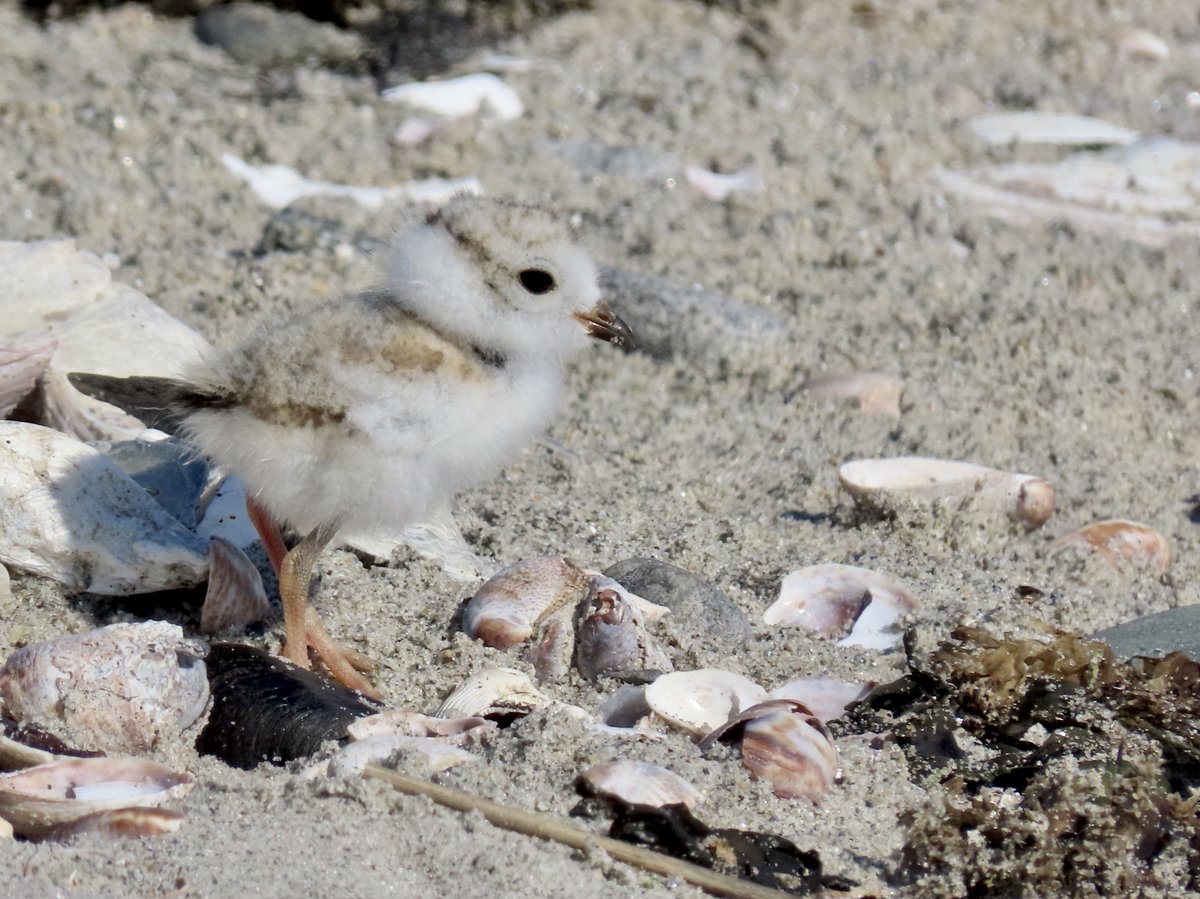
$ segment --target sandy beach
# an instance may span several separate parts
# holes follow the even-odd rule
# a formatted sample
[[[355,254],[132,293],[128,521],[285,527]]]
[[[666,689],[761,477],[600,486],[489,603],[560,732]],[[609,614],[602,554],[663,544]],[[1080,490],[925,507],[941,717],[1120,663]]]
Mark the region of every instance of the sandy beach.
[[[885,683],[906,674],[905,654],[848,646],[761,621],[788,571],[821,563],[857,564],[899,578],[920,602],[910,621],[922,647],[935,647],[960,623],[1027,638],[1054,627],[1084,634],[1200,600],[1197,530],[1188,497],[1200,490],[1196,459],[1199,243],[1182,228],[1152,243],[1059,217],[1002,220],[938,185],[936,172],[1060,160],[1077,148],[983,143],[967,123],[985,112],[1034,110],[1094,116],[1146,135],[1200,142],[1200,24],[1193,4],[764,3],[747,12],[685,0],[598,0],[593,8],[546,18],[476,43],[468,33],[389,35],[375,26],[297,62],[245,63],[196,37],[195,16],[168,17],[136,3],[41,23],[9,2],[0,6],[0,240],[67,238],[218,347],[237,341],[250,322],[373,285],[379,246],[427,207],[393,200],[371,208],[344,197],[309,197],[274,210],[223,164],[222,154],[337,184],[384,187],[424,178],[477,178],[486,194],[539,202],[563,211],[603,268],[611,302],[646,339],[640,351],[593,346],[572,365],[567,402],[548,433],[487,484],[457,499],[452,512],[473,552],[495,567],[550,553],[599,570],[630,557],[654,557],[699,575],[725,593],[752,625],[751,638],[669,643],[676,670],[721,666],[770,686],[804,674]],[[369,781],[301,778],[301,764],[237,771],[184,743],[161,754],[196,778],[179,833],[142,841],[0,842],[0,891],[9,896],[426,896],[619,897],[705,894],[609,860],[514,834]],[[867,732],[838,737],[843,776],[820,804],[777,798],[721,745],[702,755],[688,735],[663,728],[661,740],[605,733],[550,709],[518,722],[488,743],[483,761],[439,775],[440,782],[541,814],[565,817],[578,800],[572,779],[592,762],[631,757],[671,767],[704,794],[696,814],[710,825],[773,832],[820,854],[825,872],[860,883],[858,895],[955,896],[958,875],[917,883],[901,852],[931,794],[893,740]],[[387,706],[428,712],[469,674],[491,664],[524,666],[516,652],[487,649],[458,631],[455,612],[478,585],[403,547],[378,566],[341,547],[322,556],[314,602],[332,633],[375,660]],[[864,514],[837,481],[843,461],[908,455],[938,457],[1043,477],[1055,487],[1056,511],[1042,528],[940,513]],[[0,659],[19,646],[120,621],[162,618],[195,633],[200,595],[82,596],[13,569],[11,596],[0,603]],[[469,116],[410,146],[392,139],[410,112],[381,98],[381,89],[413,80],[494,69],[525,105],[521,117]],[[1095,553],[1050,550],[1050,540],[1093,521],[1117,518],[1147,523],[1170,542],[1170,570],[1114,569]],[[898,418],[804,392],[806,380],[870,370],[903,382]],[[711,200],[689,183],[685,166],[730,173],[752,168],[764,187]],[[1128,895],[1188,896],[1186,863],[1176,858],[1128,887]],[[544,688],[554,699],[595,712],[617,685],[572,677]],[[1145,28],[1170,47],[1165,58],[1132,49],[1120,37]],[[1062,886],[1063,895],[1104,895],[1114,882],[1102,873]],[[984,895],[1054,895],[1033,876]],[[1164,215],[1167,223],[1200,221],[1193,181],[1190,208]],[[279,624],[242,640],[278,651]],[[528,63],[496,68],[499,53]]]

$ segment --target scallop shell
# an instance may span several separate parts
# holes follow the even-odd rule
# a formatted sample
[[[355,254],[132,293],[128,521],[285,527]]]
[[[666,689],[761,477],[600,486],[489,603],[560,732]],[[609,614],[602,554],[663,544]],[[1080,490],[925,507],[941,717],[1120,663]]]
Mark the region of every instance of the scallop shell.
[[[433,715],[443,718],[498,717],[523,716],[550,703],[550,699],[539,691],[527,675],[517,669],[507,668],[489,668],[472,675],[443,700]]]
[[[903,383],[898,377],[878,372],[857,372],[810,379],[804,385],[804,390],[816,398],[855,399],[863,412],[897,418],[901,415],[900,403],[904,387]]]
[[[132,807],[155,807],[186,794],[195,783],[186,773],[177,773],[162,765],[139,759],[104,757],[53,762],[0,776],[0,816],[10,822],[16,834],[35,837],[46,835],[61,826],[99,812]]]
[[[0,562],[56,580],[71,589],[111,595],[146,593],[194,585],[204,580],[208,571],[207,544],[169,515],[130,477],[95,449],[57,431],[24,422],[0,421]]]
[[[634,671],[672,671],[673,667],[669,658],[648,632],[642,613],[617,590],[604,586],[595,590],[577,629],[575,651],[577,667],[584,677],[593,680],[601,676]]]
[[[589,767],[578,776],[577,783],[591,793],[612,797],[629,804],[657,807],[681,804],[693,809],[702,799],[698,790],[683,778],[666,768],[645,762],[632,760],[616,760],[600,763]]]
[[[180,627],[162,622],[111,625],[83,635],[66,636],[15,651],[0,670],[0,693],[9,714],[21,722],[41,726],[82,749],[139,752],[171,740],[198,722],[210,698],[202,645],[185,639]]]
[[[817,803],[827,792],[839,775],[838,753],[828,729],[803,703],[783,699],[764,702],[735,716],[700,741],[699,748],[703,751],[717,741],[740,737],[743,764],[754,776],[770,782],[776,795],[782,798],[805,798]]]
[[[1080,548],[1094,552],[1115,569],[1148,569],[1160,574],[1168,570],[1172,562],[1172,553],[1169,543],[1159,532],[1147,525],[1125,519],[1116,519],[1096,522],[1062,536],[1051,542],[1050,551],[1056,552],[1069,548]]]
[[[744,709],[767,700],[767,693],[762,687],[745,677],[725,670],[712,668],[664,674],[645,688],[645,698],[651,709],[670,724],[696,736],[708,734]]]
[[[821,677],[797,678],[770,690],[771,699],[787,699],[803,704],[824,723],[841,717],[849,705],[866,697],[877,684],[873,681],[854,683]]]
[[[260,572],[243,552],[231,542],[219,537],[213,537],[210,544],[210,569],[207,591],[201,611],[200,632],[204,634],[215,634],[226,630],[241,629],[251,624],[266,620],[272,616],[273,610],[267,597]]]
[[[1008,473],[968,463],[918,457],[900,457],[886,459],[850,461],[839,468],[839,481],[862,506],[889,514],[909,506],[945,508],[956,513],[974,513],[985,516],[1006,516],[1031,529],[1042,525],[1054,512],[1055,498],[1053,487],[1045,479],[1031,475]]]
[[[463,630],[470,636],[496,649],[507,649],[529,639],[536,628],[561,609],[571,609],[588,595],[592,580],[583,570],[563,557],[540,557],[518,562],[503,569],[486,582],[465,606],[462,621]]]
[[[989,145],[1036,144],[1067,146],[1095,146],[1131,144],[1139,138],[1138,132],[1095,118],[1072,114],[1032,111],[994,113],[977,116],[968,123],[976,136]]]
[[[897,580],[873,570],[840,564],[824,564],[800,569],[787,575],[781,583],[779,598],[763,614],[765,624],[803,627],[825,638],[840,638],[840,645],[859,646],[876,649],[892,649],[899,645],[901,636],[897,623],[902,617],[917,608],[917,601],[908,589]]]

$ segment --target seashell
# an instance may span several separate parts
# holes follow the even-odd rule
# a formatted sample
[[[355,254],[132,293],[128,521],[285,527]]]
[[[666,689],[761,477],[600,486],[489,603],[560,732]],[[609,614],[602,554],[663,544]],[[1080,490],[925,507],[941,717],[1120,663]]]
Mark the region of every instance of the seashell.
[[[91,444],[125,472],[174,518],[191,531],[197,527],[197,511],[209,481],[210,470],[204,459],[198,456],[193,447],[181,440],[169,438],[158,440],[101,441]]]
[[[24,398],[34,390],[40,377],[47,367],[57,344],[51,341],[24,346],[0,348],[0,418],[7,416]]]
[[[241,629],[248,625],[269,619],[272,614],[272,607],[267,597],[260,572],[243,552],[230,541],[215,536],[210,543],[210,569],[207,591],[201,611],[200,632],[204,634],[215,634],[226,630]]]
[[[1147,525],[1125,519],[1115,519],[1096,522],[1060,537],[1050,543],[1050,552],[1057,552],[1069,548],[1080,548],[1094,552],[1115,569],[1149,569],[1160,574],[1168,570],[1173,560],[1170,545],[1160,533]]]
[[[1168,59],[1171,50],[1165,40],[1152,32],[1142,28],[1121,28],[1109,34],[1109,41],[1117,51],[1132,58],[1155,61]]]
[[[755,777],[770,781],[776,796],[783,798],[805,798],[818,803],[839,776],[838,753],[828,729],[805,705],[789,700],[781,699],[768,701],[747,709],[705,737],[698,745],[703,752],[716,741],[740,737],[743,764]]]
[[[200,719],[209,700],[203,645],[184,639],[180,626],[154,621],[133,624],[114,624],[83,635],[66,636],[16,650],[0,670],[0,693],[9,714],[21,722],[43,727],[74,745],[90,750],[141,752],[174,739]]]
[[[726,200],[732,193],[762,193],[766,187],[761,173],[755,166],[748,167],[731,174],[722,174],[698,167],[689,165],[684,167],[684,175],[689,184],[703,197],[710,200],[719,201]]]
[[[1045,479],[1031,475],[1008,473],[968,463],[918,457],[900,457],[886,459],[850,461],[839,468],[839,480],[861,506],[883,512],[894,512],[907,506],[946,508],[956,513],[973,512],[984,516],[1004,515],[1030,529],[1041,526],[1053,513],[1055,502],[1054,489]]]
[[[86,816],[110,810],[134,807],[155,807],[186,794],[195,783],[186,773],[177,773],[160,764],[138,759],[111,757],[103,757],[52,762],[0,776],[0,816],[11,823],[17,835],[39,837]]]
[[[223,153],[220,158],[228,171],[244,180],[259,199],[271,208],[280,209],[303,197],[320,195],[348,197],[368,209],[380,208],[385,202],[426,203],[441,203],[460,193],[481,194],[482,187],[477,179],[472,177],[453,179],[433,178],[386,187],[353,186],[307,179],[294,169],[283,165],[252,166],[231,153]]]
[[[480,757],[458,746],[439,738],[422,737],[399,734],[380,734],[352,742],[338,750],[325,767],[325,773],[332,777],[343,778],[360,777],[368,765],[387,766],[398,755],[413,755],[419,757],[422,773],[431,774],[438,773],[460,765],[480,761]]]
[[[765,624],[803,627],[825,638],[841,637],[840,645],[854,645],[877,649],[892,649],[899,645],[901,636],[896,624],[901,617],[917,608],[917,601],[905,586],[891,577],[869,569],[839,564],[824,564],[805,568],[789,573],[781,583],[779,598],[764,612],[763,620]]]
[[[479,728],[494,730],[495,724],[481,717],[469,717],[454,719],[441,718],[410,711],[386,711],[354,720],[347,726],[347,734],[351,740],[357,741],[379,736],[401,735],[405,736],[446,738],[459,743],[466,739],[466,735]]]
[[[384,100],[403,104],[443,118],[463,116],[484,112],[501,121],[513,120],[523,115],[524,107],[518,94],[495,75],[488,73],[476,73],[438,81],[409,83],[387,89],[381,95]]]
[[[814,397],[836,399],[852,399],[857,401],[862,411],[897,418],[901,415],[900,403],[903,392],[903,382],[894,376],[878,372],[857,372],[810,379],[804,384],[804,390]]]
[[[72,758],[100,756],[104,753],[72,749],[56,736],[36,726],[30,725],[19,726],[9,718],[0,717],[0,771],[9,771]]]
[[[13,826],[6,820],[0,817],[0,840],[11,839],[14,835]]]
[[[528,639],[537,627],[562,608],[571,609],[588,595],[592,579],[579,567],[562,557],[540,557],[515,563],[503,569],[486,582],[464,607],[462,626],[467,634],[493,648],[507,649]]]
[[[177,522],[125,473],[96,450],[62,433],[24,422],[0,421],[0,562],[56,580],[71,589],[113,595],[153,592],[197,584],[206,577],[208,566],[206,543]]]
[[[443,700],[433,715],[443,718],[462,718],[481,717],[491,719],[525,716],[535,709],[546,707],[551,700],[537,690],[530,678],[519,670],[510,668],[488,668],[471,676]]]
[[[696,736],[708,734],[744,709],[767,700],[767,691],[744,676],[720,669],[708,668],[662,675],[645,688],[645,699],[655,713],[672,725]]]
[[[669,658],[648,633],[643,614],[617,590],[607,586],[601,586],[595,590],[577,629],[575,651],[576,665],[585,678],[594,680],[601,676],[632,671],[672,671],[673,667]]]
[[[265,761],[277,765],[314,754],[327,741],[343,741],[350,722],[377,712],[378,708],[339,684],[256,649],[234,644],[214,644],[209,651],[208,668],[213,701],[207,724],[197,739],[196,748],[201,754],[214,755],[235,768],[250,769]]]
[[[803,704],[824,723],[841,717],[849,705],[866,697],[876,685],[876,682],[852,683],[833,679],[816,677],[795,679],[772,689],[769,694],[772,699],[787,699]]]
[[[1016,143],[1079,146],[1126,145],[1139,139],[1139,133],[1100,119],[1078,115],[1050,112],[1024,111],[1022,112],[984,114],[971,119],[968,124],[977,137],[992,146]]]
[[[613,578],[599,571],[584,570],[592,579],[591,585],[593,594],[601,590],[611,591],[635,609],[646,622],[657,622],[662,620],[672,612],[668,606],[654,603],[630,591]]]
[[[43,838],[59,842],[69,840],[79,836],[97,836],[109,838],[139,838],[177,832],[187,818],[183,813],[161,808],[143,808],[133,807],[97,812],[54,828]]]
[[[614,760],[593,765],[579,775],[576,782],[590,793],[615,798],[629,804],[657,807],[681,804],[693,809],[702,798],[698,790],[683,778],[666,768],[645,762],[632,760]]]

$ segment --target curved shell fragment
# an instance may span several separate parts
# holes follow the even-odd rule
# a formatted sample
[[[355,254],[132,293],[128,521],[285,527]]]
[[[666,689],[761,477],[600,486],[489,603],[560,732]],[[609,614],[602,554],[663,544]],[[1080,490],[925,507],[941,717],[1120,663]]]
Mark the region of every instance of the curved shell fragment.
[[[882,512],[895,512],[910,506],[943,508],[958,514],[975,514],[991,517],[1005,516],[1030,529],[1043,525],[1055,509],[1055,491],[1047,480],[1033,475],[1009,473],[969,463],[921,457],[897,457],[882,459],[849,461],[841,466],[838,474],[841,485],[863,506]]]
[[[39,379],[47,367],[57,345],[54,340],[30,345],[10,347],[0,347],[0,418],[7,416],[25,397],[33,391]]]
[[[994,146],[1014,143],[1068,146],[1095,146],[1131,144],[1139,138],[1139,133],[1097,118],[1073,114],[1035,111],[982,114],[970,120],[969,125],[973,133],[987,144]]]
[[[208,569],[207,544],[169,515],[136,482],[94,448],[48,428],[22,422],[0,421],[0,562],[55,580],[72,589],[112,595],[144,593],[195,585],[205,579]]]
[[[656,807],[678,804],[693,808],[701,801],[701,794],[692,784],[669,769],[645,762],[633,760],[613,760],[594,765],[579,774],[576,782],[592,793],[616,798],[626,803]]]
[[[840,638],[841,645],[854,645],[877,649],[892,649],[900,644],[900,632],[896,625],[900,618],[918,608],[917,600],[903,584],[887,575],[869,569],[839,564],[823,564],[792,571],[781,582],[779,598],[764,612],[763,620],[765,624],[803,627],[827,639]]]
[[[670,724],[695,736],[703,736],[721,725],[742,710],[765,700],[768,694],[762,687],[742,675],[720,669],[698,669],[693,671],[675,672],[662,675],[645,688],[645,698],[651,709]]]
[[[463,609],[462,628],[470,636],[496,649],[507,649],[528,639],[540,625],[561,609],[571,608],[588,595],[592,579],[582,570],[564,557],[541,557],[518,562],[503,569],[483,584]]]
[[[51,762],[0,776],[0,816],[10,822],[18,835],[43,836],[66,824],[105,811],[135,807],[155,807],[186,794],[194,784],[193,778],[156,763],[138,759],[110,757]]]
[[[201,611],[200,632],[207,635],[229,630],[241,629],[251,624],[269,619],[272,611],[260,573],[244,552],[231,542],[220,537],[213,537],[210,542],[210,568],[207,591]]]
[[[551,699],[537,690],[530,678],[520,670],[509,668],[489,668],[472,675],[446,697],[434,713],[436,717],[445,718],[498,717],[529,714],[533,710],[549,705]]]
[[[1057,552],[1069,548],[1079,548],[1093,552],[1115,569],[1147,569],[1160,574],[1168,570],[1172,562],[1171,547],[1164,536],[1148,525],[1124,519],[1113,519],[1096,522],[1064,535],[1051,542],[1050,551]]]

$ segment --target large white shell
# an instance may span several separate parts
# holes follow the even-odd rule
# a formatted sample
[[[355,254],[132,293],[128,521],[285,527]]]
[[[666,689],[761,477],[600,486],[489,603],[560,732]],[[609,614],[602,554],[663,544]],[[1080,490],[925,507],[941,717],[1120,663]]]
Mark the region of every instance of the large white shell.
[[[112,595],[129,595],[195,585],[205,579],[208,570],[207,543],[182,526],[125,473],[95,449],[57,431],[24,422],[0,421],[0,562],[56,580],[72,589]]]
[[[195,783],[189,775],[175,772],[162,765],[139,759],[105,757],[53,762],[0,776],[0,816],[10,822],[18,835],[42,836],[66,824],[103,811],[134,807],[155,807],[186,794]]]
[[[485,583],[465,606],[462,618],[463,631],[493,648],[505,649],[527,640],[538,626],[561,609],[573,607],[588,595],[591,579],[583,570],[564,557],[541,557],[518,562],[503,569]]]
[[[755,776],[770,782],[776,795],[782,798],[805,798],[817,803],[837,779],[839,772],[838,752],[826,726],[802,704],[788,700],[770,700],[746,710],[704,738],[699,745],[702,751],[716,741],[741,730],[742,764]]]
[[[840,645],[854,645],[877,649],[890,649],[899,645],[901,634],[895,623],[918,606],[916,599],[903,584],[891,577],[869,569],[839,564],[824,564],[804,568],[790,573],[781,582],[779,598],[763,614],[765,624],[803,627],[825,638],[841,638]]]
[[[1051,552],[1055,552],[1070,548],[1078,548],[1092,551],[1115,569],[1148,569],[1160,574],[1168,570],[1172,561],[1172,552],[1169,544],[1163,535],[1148,525],[1124,519],[1115,519],[1096,522],[1057,538],[1050,545]]]
[[[140,752],[175,738],[199,719],[209,702],[209,685],[202,656],[204,648],[184,638],[180,627],[162,622],[111,625],[86,634],[66,636],[15,651],[0,670],[0,693],[9,714],[22,723],[39,725],[79,749],[109,751]]]
[[[839,468],[839,481],[860,504],[886,512],[894,512],[909,506],[935,506],[959,514],[975,514],[987,517],[1007,517],[1029,528],[1039,527],[1053,514],[1055,499],[1053,487],[1045,479],[1031,475],[1009,473],[969,463],[921,457],[899,457],[883,459],[850,461]]]
[[[444,699],[434,714],[441,718],[464,718],[527,714],[535,709],[544,707],[550,703],[550,699],[538,690],[528,676],[519,670],[510,668],[489,668],[472,675]]]
[[[475,73],[438,81],[409,83],[384,90],[382,96],[386,101],[398,103],[442,117],[457,117],[485,111],[502,121],[518,118],[525,110],[518,94],[495,75],[488,73]]]
[[[1005,113],[994,113],[977,116],[969,122],[970,128],[981,140],[990,145],[1006,145],[1011,143],[1071,146],[1129,145],[1139,138],[1138,132],[1095,118],[1073,114],[1033,111]]]
[[[702,798],[698,790],[683,778],[666,768],[645,762],[633,760],[615,760],[592,765],[577,777],[578,782],[594,793],[614,797],[627,803],[657,807],[679,804],[694,808]]]
[[[708,734],[744,709],[768,699],[766,690],[744,676],[720,669],[699,669],[691,671],[677,672],[662,675],[645,688],[645,698],[651,709],[670,724],[696,736]]]

